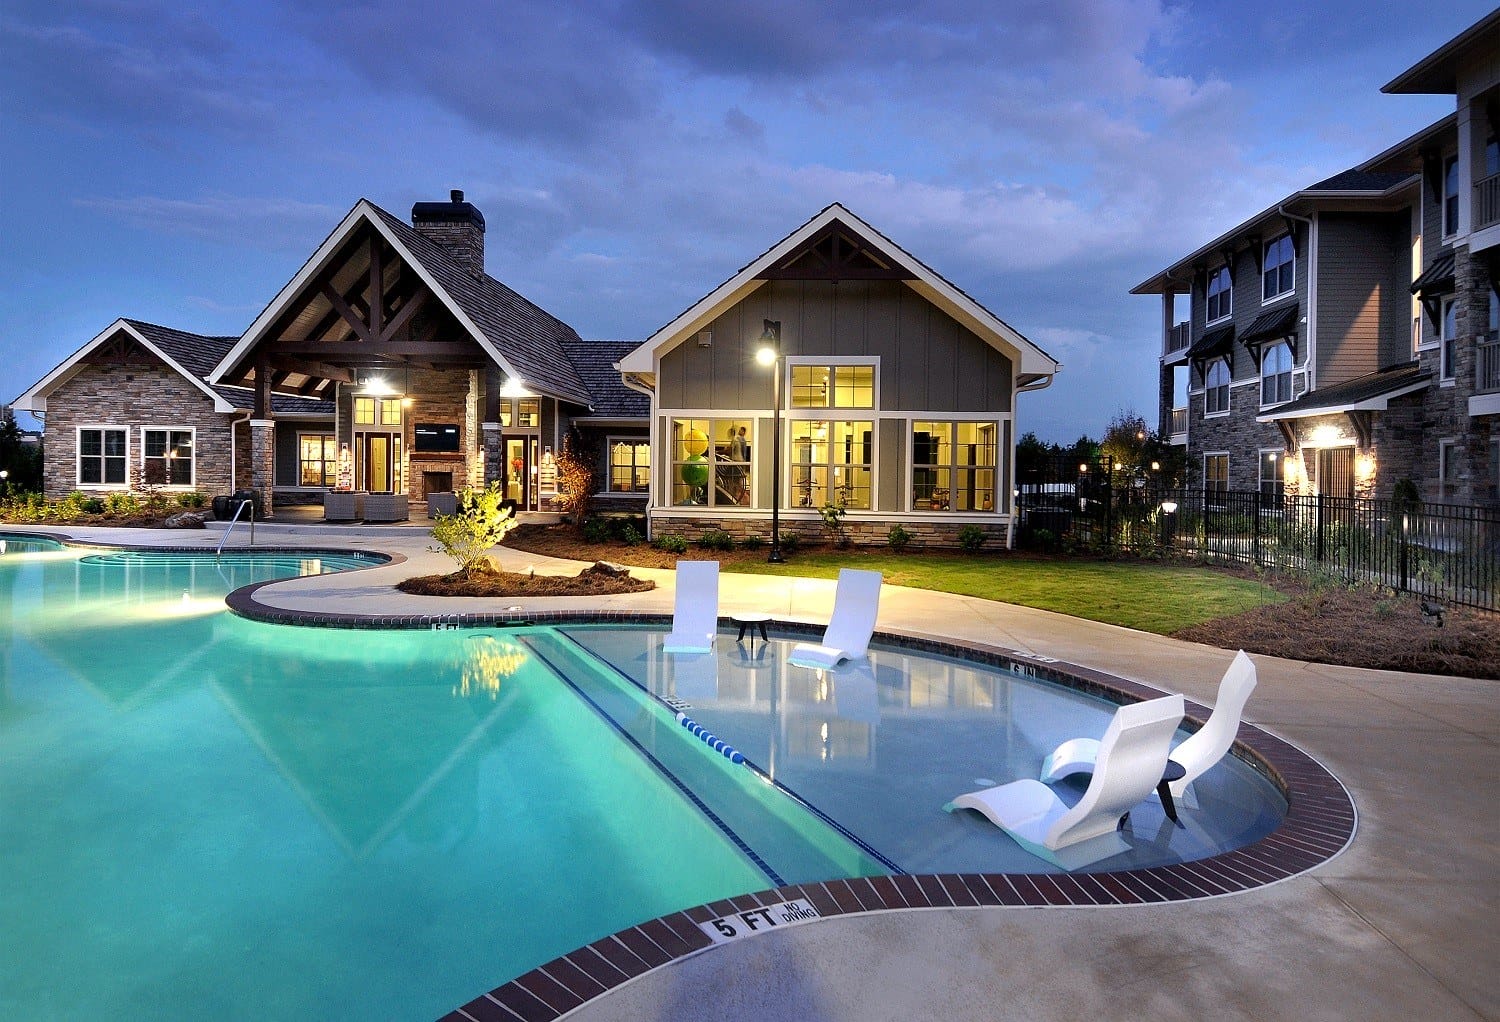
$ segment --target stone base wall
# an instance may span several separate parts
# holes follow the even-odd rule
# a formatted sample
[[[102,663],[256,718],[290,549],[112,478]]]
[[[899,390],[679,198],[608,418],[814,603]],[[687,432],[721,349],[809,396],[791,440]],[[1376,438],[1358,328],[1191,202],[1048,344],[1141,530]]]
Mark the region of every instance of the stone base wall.
[[[738,545],[748,536],[757,536],[769,543],[771,532],[770,517],[696,518],[670,518],[652,516],[651,536],[678,535],[693,543],[707,531],[721,530],[729,534]],[[911,538],[908,549],[958,549],[958,533],[968,524],[978,524],[987,534],[985,549],[1001,549],[1006,545],[1008,525],[1002,522],[988,524],[957,522],[912,517],[899,521]],[[870,521],[845,521],[845,531],[853,543],[860,546],[887,546],[890,529],[897,523],[888,520]],[[784,541],[789,534],[796,534],[800,543],[826,543],[829,535],[820,523],[801,519],[789,520],[783,518],[780,524],[780,533]]]

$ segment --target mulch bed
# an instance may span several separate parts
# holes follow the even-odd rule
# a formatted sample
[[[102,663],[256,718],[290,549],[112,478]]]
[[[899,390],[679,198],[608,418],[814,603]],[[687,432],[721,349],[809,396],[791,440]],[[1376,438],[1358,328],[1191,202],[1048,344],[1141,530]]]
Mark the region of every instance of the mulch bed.
[[[602,564],[595,564],[574,576],[559,576],[490,570],[465,574],[457,572],[451,574],[414,577],[400,582],[397,587],[400,591],[414,595],[454,597],[495,597],[594,596],[647,591],[656,588],[654,581],[632,577],[627,572]]]

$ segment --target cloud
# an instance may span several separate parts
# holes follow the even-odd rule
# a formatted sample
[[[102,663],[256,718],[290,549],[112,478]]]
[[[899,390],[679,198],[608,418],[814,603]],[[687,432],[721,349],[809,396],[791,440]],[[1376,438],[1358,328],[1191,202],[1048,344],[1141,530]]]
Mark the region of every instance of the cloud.
[[[74,205],[96,212],[145,231],[204,239],[232,246],[249,246],[281,251],[303,249],[309,237],[320,238],[334,227],[345,211],[330,206],[290,199],[208,195],[191,200],[153,196],[75,198]]]

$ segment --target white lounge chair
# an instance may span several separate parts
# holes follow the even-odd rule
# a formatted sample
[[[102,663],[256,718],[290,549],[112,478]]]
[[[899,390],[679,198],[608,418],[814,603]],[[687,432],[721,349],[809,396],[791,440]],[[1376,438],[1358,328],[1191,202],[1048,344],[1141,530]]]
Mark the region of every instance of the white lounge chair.
[[[718,625],[719,585],[719,563],[715,561],[678,561],[676,570],[673,627],[662,648],[669,653],[704,653],[712,651]]]
[[[1081,800],[1070,809],[1051,788],[1037,780],[1026,779],[960,796],[943,808],[950,812],[961,807],[979,811],[1027,850],[1070,871],[1126,851],[1129,846],[1117,832],[1120,818],[1145,799],[1161,781],[1172,738],[1184,714],[1183,696],[1173,695],[1119,707],[1101,741],[1092,779]]]
[[[794,665],[828,670],[843,660],[864,658],[876,623],[882,579],[881,572],[846,568],[840,570],[832,615],[821,644],[802,643],[794,647],[788,659]]]
[[[1239,651],[1222,678],[1212,712],[1202,727],[1171,752],[1170,758],[1185,769],[1183,777],[1168,784],[1173,798],[1191,806],[1197,804],[1189,789],[1192,782],[1220,760],[1232,745],[1237,733],[1243,709],[1257,682],[1256,668],[1245,651]],[[1099,741],[1086,738],[1075,738],[1062,743],[1044,761],[1040,777],[1043,782],[1050,783],[1076,773],[1093,771],[1099,747]]]

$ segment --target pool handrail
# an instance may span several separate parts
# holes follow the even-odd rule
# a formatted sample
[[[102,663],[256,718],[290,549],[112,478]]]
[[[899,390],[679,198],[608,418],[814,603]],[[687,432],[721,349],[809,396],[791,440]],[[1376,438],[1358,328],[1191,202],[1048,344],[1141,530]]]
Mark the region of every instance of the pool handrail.
[[[253,547],[255,542],[254,529],[255,518],[253,500],[248,497],[240,501],[227,527],[216,548],[216,558],[220,557],[225,544],[228,540],[240,518],[241,513],[248,507],[249,511],[248,519],[249,527],[249,545]]]

